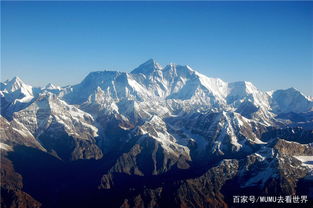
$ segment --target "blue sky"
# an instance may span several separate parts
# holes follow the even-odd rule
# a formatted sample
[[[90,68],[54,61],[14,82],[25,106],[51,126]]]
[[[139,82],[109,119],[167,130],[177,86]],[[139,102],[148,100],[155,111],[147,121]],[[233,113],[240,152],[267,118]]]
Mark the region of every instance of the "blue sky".
[[[15,76],[19,76],[27,83],[37,86],[42,86],[50,82],[59,85],[75,84],[79,82],[91,71],[103,70],[108,69],[122,71],[130,71],[134,68],[148,59],[153,58],[163,65],[173,62],[179,64],[187,64],[196,70],[210,77],[218,77],[228,82],[244,80],[253,82],[260,90],[282,89],[292,87],[299,89],[307,95],[313,95],[313,2],[153,2],[19,2],[7,2],[1,1],[1,80],[10,79]]]

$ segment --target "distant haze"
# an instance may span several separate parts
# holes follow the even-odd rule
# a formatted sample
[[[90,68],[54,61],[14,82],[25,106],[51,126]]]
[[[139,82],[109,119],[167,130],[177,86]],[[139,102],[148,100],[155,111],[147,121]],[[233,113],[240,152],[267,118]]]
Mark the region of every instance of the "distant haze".
[[[261,90],[284,89],[293,87],[308,95],[313,96],[313,39],[313,2],[157,2],[107,2],[103,1],[89,2],[22,2],[1,1],[1,81],[18,76],[27,83],[36,86],[43,86],[50,82],[61,86],[79,83],[90,71],[109,70],[125,71],[129,72],[147,60],[153,58],[163,66],[171,62],[190,66],[194,69],[210,77],[217,77],[229,82],[245,80],[250,81]]]

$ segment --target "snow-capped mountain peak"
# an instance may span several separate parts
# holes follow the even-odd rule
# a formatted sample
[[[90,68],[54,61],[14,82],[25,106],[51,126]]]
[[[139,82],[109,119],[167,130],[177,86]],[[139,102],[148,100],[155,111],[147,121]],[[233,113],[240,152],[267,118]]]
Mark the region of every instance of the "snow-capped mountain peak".
[[[280,113],[285,113],[292,112],[296,113],[303,112],[311,111],[313,108],[313,102],[306,96],[301,93],[301,92],[294,88],[287,88],[289,89],[281,90],[277,90],[273,92],[272,97],[272,103],[271,101],[272,108],[275,112]]]
[[[7,82],[3,83],[2,84],[1,98],[2,97],[4,98],[6,102],[15,104],[16,103],[26,103],[30,101],[34,98],[33,91],[33,87],[24,83],[19,77],[14,77],[13,79]]]
[[[55,85],[51,83],[49,83],[42,89],[51,90],[61,90],[61,87]]]
[[[72,105],[69,105],[64,101],[58,98],[58,96],[50,92],[45,92],[40,94],[38,98],[30,105],[26,108],[18,112],[15,112],[13,118],[25,124],[25,125],[29,130],[32,133],[37,137],[42,133],[43,129],[47,129],[55,122],[63,126],[65,130],[68,134],[72,135],[78,138],[88,138],[89,134],[93,136],[97,136],[97,129],[89,123],[93,122],[93,117],[87,113],[83,111]],[[79,134],[80,129],[88,129],[87,134]]]
[[[11,79],[13,80],[8,81],[6,85],[6,89],[9,90],[13,91],[12,92],[20,88],[24,85],[24,83],[19,77],[15,76],[15,77]]]
[[[130,73],[134,74],[138,74],[141,73],[147,75],[145,74],[149,74],[156,70],[162,70],[163,67],[153,59],[149,59],[149,60],[139,66]]]
[[[24,83],[20,78],[16,76],[11,80],[5,84],[5,89],[3,90],[9,93],[10,93],[14,92],[18,90],[21,90],[21,92],[26,93],[24,94],[31,95],[32,93],[32,88],[31,86]]]
[[[162,68],[155,60],[150,59],[135,69],[130,73],[113,71],[99,71],[89,73],[82,82],[76,85],[63,88],[50,84],[40,90],[43,92],[47,91],[55,94],[70,104],[96,104],[102,109],[112,107],[112,112],[119,112],[119,102],[126,101],[144,102],[150,104],[147,106],[155,106],[160,105],[160,101],[165,106],[166,101],[176,106],[169,106],[168,112],[175,109],[175,111],[184,110],[192,111],[203,107],[205,109],[217,109],[236,112],[248,118],[253,118],[254,115],[268,124],[272,121],[274,114],[293,112],[306,112],[311,110],[313,105],[311,100],[295,89],[279,90],[269,93],[263,92],[255,87],[251,82],[243,81],[228,83],[218,78],[210,78],[198,72],[187,65],[169,64]],[[7,91],[1,91],[1,96],[6,98],[11,104],[11,101],[29,103],[33,98],[37,96],[32,94],[32,87],[25,84],[17,77],[7,83],[2,83],[2,87]],[[5,93],[9,90],[13,91],[17,89],[22,89],[20,94],[17,98],[15,93]],[[12,112],[25,107],[24,105],[17,108],[14,106]],[[144,110],[153,114],[149,109]]]
[[[172,207],[196,207],[200,205],[206,207],[221,207],[226,206],[223,200],[224,195],[218,190],[237,185],[240,193],[257,189],[265,193],[270,189],[283,191],[272,194],[294,194],[299,185],[295,181],[303,178],[310,173],[306,164],[312,156],[313,100],[293,88],[268,92],[262,92],[250,82],[244,81],[229,83],[217,78],[211,78],[194,70],[188,65],[169,64],[163,68],[153,60],[149,60],[131,72],[103,71],[91,72],[79,84],[61,88],[52,84],[39,88],[33,88],[17,78],[1,84],[0,147],[1,151],[11,151],[3,156],[20,170],[20,167],[38,171],[41,177],[28,171],[18,171],[26,178],[28,187],[41,181],[48,185],[43,191],[50,190],[48,207],[62,207],[62,203],[55,205],[55,201],[63,201],[50,196],[69,196],[63,190],[75,192],[66,205],[78,206],[72,202],[86,195],[88,199],[98,199],[102,198],[110,200],[114,194],[129,194],[136,199],[128,204],[124,196],[115,198],[118,203],[108,207],[127,207],[143,200],[149,202],[148,206],[155,204],[173,205],[159,198],[175,192],[171,197],[183,202]],[[8,168],[4,173],[10,173],[10,166],[1,164],[1,167]],[[250,185],[256,186],[251,189],[239,189]],[[235,193],[231,192],[226,198],[232,199]],[[204,204],[210,200],[213,204]],[[204,193],[203,198],[197,193]],[[222,186],[227,180],[227,186]],[[267,189],[261,189],[265,184]],[[137,183],[137,179],[144,182]],[[283,179],[287,185],[281,183]],[[303,181],[304,186],[308,185]]]

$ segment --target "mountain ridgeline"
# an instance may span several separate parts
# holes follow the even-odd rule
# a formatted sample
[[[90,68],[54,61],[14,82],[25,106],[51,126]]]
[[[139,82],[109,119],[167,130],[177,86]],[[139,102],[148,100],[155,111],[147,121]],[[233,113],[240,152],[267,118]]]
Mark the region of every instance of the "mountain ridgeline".
[[[312,206],[313,192],[313,99],[293,88],[268,92],[264,92],[256,88],[252,83],[244,81],[228,83],[216,78],[210,78],[186,66],[171,64],[164,67],[151,59],[130,72],[105,71],[91,72],[79,84],[63,87],[56,86],[51,83],[41,88],[32,87],[17,77],[0,84],[1,108],[0,127],[1,169],[1,207],[61,207],[137,207],[161,208],[174,207],[240,207],[232,201],[234,195],[273,195],[306,195],[309,200],[304,206]],[[280,204],[272,204],[274,208]]]

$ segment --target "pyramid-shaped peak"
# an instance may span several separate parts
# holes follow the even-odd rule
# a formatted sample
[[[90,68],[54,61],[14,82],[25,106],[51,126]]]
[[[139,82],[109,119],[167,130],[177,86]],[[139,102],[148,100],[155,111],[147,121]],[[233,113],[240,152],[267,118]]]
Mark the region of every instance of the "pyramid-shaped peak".
[[[14,77],[13,79],[8,82],[7,83],[6,85],[2,85],[1,88],[1,90],[8,94],[12,93],[14,94],[10,95],[8,99],[11,100],[8,102],[12,102],[16,99],[19,99],[19,102],[29,102],[33,97],[33,90],[32,86],[26,84],[18,77]]]
[[[158,63],[152,58],[148,60],[141,65],[143,65],[150,66],[148,65],[156,66],[158,68],[162,68],[159,63]]]
[[[16,76],[17,77],[15,77],[7,83],[6,88],[8,91],[12,92],[21,88],[25,86],[27,86],[20,78]]]
[[[144,64],[155,63],[156,61],[152,58],[150,59],[145,62],[144,63]]]
[[[14,76],[16,77],[13,77],[11,81],[13,81],[22,82],[22,81],[18,76]]]
[[[44,89],[51,90],[57,90],[55,89],[59,90],[60,88],[60,87],[55,85],[51,83],[48,83],[44,88]]]
[[[16,76],[12,78],[13,79],[8,82],[9,83],[15,84],[14,83],[20,84],[24,84],[24,82],[17,76]]]
[[[145,62],[132,71],[131,73],[136,74],[142,73],[143,74],[149,74],[156,70],[162,70],[162,66],[153,59],[149,59],[149,60]]]
[[[53,83],[49,83],[44,87],[47,88],[55,88],[55,85],[51,84]]]

